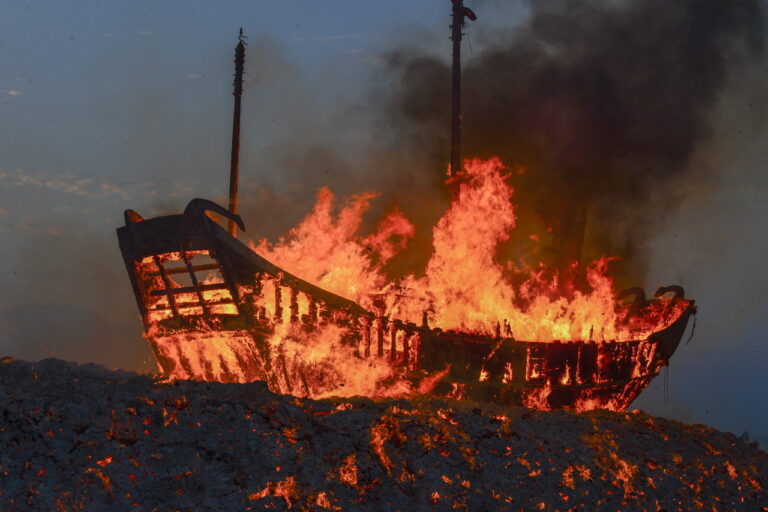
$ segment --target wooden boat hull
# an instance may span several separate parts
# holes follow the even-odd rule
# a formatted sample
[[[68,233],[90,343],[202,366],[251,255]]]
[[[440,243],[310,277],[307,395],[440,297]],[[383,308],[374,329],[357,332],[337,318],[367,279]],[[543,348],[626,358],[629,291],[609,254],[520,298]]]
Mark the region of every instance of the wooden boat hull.
[[[622,410],[628,406],[670,360],[696,307],[688,300],[684,313],[665,329],[644,340],[613,342],[532,342],[433,329],[377,315],[347,299],[331,293],[286,272],[252,251],[204,214],[209,209],[229,217],[226,210],[208,201],[195,199],[184,213],[144,220],[134,212],[126,211],[126,225],[117,230],[120,246],[144,324],[146,336],[155,353],[163,374],[168,378],[236,382],[265,381],[274,392],[316,397],[360,390],[348,384],[350,371],[341,371],[340,364],[360,364],[361,372],[385,376],[376,384],[385,388],[394,381],[409,384],[399,392],[429,392],[435,395],[544,409],[565,408]],[[333,349],[349,355],[345,363],[334,357],[317,358],[317,350],[329,351],[327,346],[303,346],[314,334],[331,330],[337,334]]]

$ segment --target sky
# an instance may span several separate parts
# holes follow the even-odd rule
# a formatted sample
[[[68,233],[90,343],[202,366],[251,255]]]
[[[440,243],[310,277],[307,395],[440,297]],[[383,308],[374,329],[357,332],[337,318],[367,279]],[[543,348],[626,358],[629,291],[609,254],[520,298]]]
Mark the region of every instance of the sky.
[[[276,236],[301,218],[316,187],[329,182],[342,196],[387,183],[387,170],[398,158],[381,159],[381,171],[372,170],[377,161],[366,148],[384,133],[387,94],[401,86],[388,58],[394,48],[418,48],[418,53],[446,60],[450,52],[448,0],[227,2],[173,1],[92,2],[0,1],[0,353],[27,359],[52,357],[146,371],[155,369],[148,345],[141,337],[141,324],[113,231],[123,223],[122,211],[130,207],[146,217],[181,211],[189,198],[206,197],[223,202],[227,188],[231,122],[233,49],[240,26],[248,36],[242,146],[242,195],[248,236]],[[750,435],[768,446],[768,338],[768,272],[764,262],[768,252],[765,225],[768,210],[766,61],[731,67],[707,117],[711,129],[705,142],[698,145],[687,165],[692,170],[674,182],[679,198],[658,216],[663,218],[643,247],[648,270],[641,278],[648,290],[660,284],[681,283],[700,306],[694,338],[675,353],[669,373],[669,400],[665,399],[662,375],[633,404],[653,414]],[[465,57],[470,62],[493,44],[493,33],[515,33],[530,15],[530,2],[467,0],[480,19],[466,30]],[[408,159],[413,175],[433,172]]]

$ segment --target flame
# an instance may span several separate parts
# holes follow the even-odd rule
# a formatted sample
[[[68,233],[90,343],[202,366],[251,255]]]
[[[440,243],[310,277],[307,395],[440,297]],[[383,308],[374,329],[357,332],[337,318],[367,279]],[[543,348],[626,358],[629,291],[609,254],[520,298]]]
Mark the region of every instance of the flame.
[[[419,324],[427,311],[430,326],[448,330],[491,335],[503,324],[507,333],[515,338],[530,341],[623,341],[643,339],[672,323],[685,310],[685,305],[673,308],[657,306],[634,317],[632,323],[623,324],[626,310],[616,307],[613,281],[609,275],[610,257],[600,258],[588,264],[585,270],[586,289],[579,289],[575,282],[562,283],[567,274],[536,265],[535,270],[525,264],[499,263],[497,257],[499,244],[509,239],[516,220],[512,189],[500,159],[467,160],[458,198],[433,228],[433,251],[423,275],[410,274],[396,282],[386,279],[383,265],[414,236],[414,226],[398,211],[385,217],[373,234],[363,237],[357,235],[363,216],[374,196],[371,192],[355,196],[334,216],[334,195],[327,187],[320,190],[313,211],[285,236],[273,244],[264,239],[250,246],[257,252],[286,270],[323,288],[355,301],[370,310],[382,309],[385,314]],[[562,289],[575,290],[568,296],[561,293]]]
[[[316,203],[311,213],[286,235],[273,244],[265,238],[250,246],[253,250],[279,266],[322,288],[352,300],[370,309],[372,305],[372,295],[386,287],[387,280],[381,267],[414,237],[414,228],[400,212],[392,212],[379,223],[376,231],[367,237],[359,238],[356,234],[375,194],[369,192],[353,196],[337,215],[333,215],[336,196],[325,186],[318,191]]]
[[[517,394],[520,404],[545,411],[564,399],[560,388],[570,388],[570,406],[582,411],[601,407],[623,410],[664,364],[649,336],[672,325],[692,304],[682,299],[657,299],[640,304],[618,304],[609,270],[612,258],[604,256],[581,267],[576,261],[563,270],[523,261],[499,261],[500,245],[509,240],[516,223],[513,190],[501,160],[466,160],[458,197],[432,229],[432,253],[424,269],[393,279],[387,275],[387,264],[415,237],[415,226],[397,209],[386,214],[371,234],[360,235],[364,216],[376,194],[365,191],[340,205],[329,188],[320,188],[314,208],[300,223],[275,242],[262,238],[249,247],[282,271],[262,270],[240,281],[225,278],[226,266],[214,250],[181,250],[147,256],[134,263],[145,305],[145,329],[166,378],[240,382],[265,381],[272,391],[316,398],[343,396],[394,397],[436,391],[455,400],[473,396],[475,385],[484,388],[522,386]],[[477,343],[491,342],[491,349],[477,362],[474,375],[462,380],[453,377],[473,365],[439,360],[429,373],[418,367],[424,340],[432,344],[439,332],[456,345],[472,335]],[[560,366],[539,352],[539,345],[578,341],[590,343],[590,354],[572,353]],[[625,382],[607,397],[592,392],[589,384],[615,384],[618,367]],[[509,358],[508,341],[523,340],[527,345],[517,367]],[[340,297],[319,299],[297,281],[303,280]],[[328,300],[353,301],[334,307]],[[589,358],[590,370],[579,365]],[[164,421],[175,421],[172,411]]]

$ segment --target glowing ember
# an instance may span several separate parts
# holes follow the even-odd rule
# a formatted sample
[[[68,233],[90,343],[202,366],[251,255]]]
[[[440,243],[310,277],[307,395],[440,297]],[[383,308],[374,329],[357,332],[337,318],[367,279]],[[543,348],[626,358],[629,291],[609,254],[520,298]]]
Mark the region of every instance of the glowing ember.
[[[768,499],[768,455],[754,444],[703,425],[687,425],[642,413],[626,414],[598,411],[585,414],[537,412],[522,408],[452,402],[429,397],[375,401],[364,398],[311,400],[270,393],[263,383],[233,385],[204,382],[157,383],[149,376],[54,360],[29,363],[0,358],[0,393],[9,399],[0,401],[0,437],[3,442],[0,477],[0,510],[15,510],[339,510],[360,512],[442,510],[498,511],[543,510],[701,511],[764,510]],[[177,421],[166,423],[161,418],[173,412]]]

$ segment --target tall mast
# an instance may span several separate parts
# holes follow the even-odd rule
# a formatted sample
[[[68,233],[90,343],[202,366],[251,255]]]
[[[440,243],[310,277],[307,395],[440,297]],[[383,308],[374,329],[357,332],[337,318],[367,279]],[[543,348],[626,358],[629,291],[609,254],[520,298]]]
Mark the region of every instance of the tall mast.
[[[451,26],[452,32],[451,39],[453,43],[452,62],[451,118],[451,141],[449,182],[451,203],[459,199],[459,178],[462,167],[461,142],[462,119],[461,108],[461,44],[465,19],[476,20],[476,16],[471,9],[464,7],[463,0],[452,0],[452,22]]]
[[[238,193],[239,171],[240,135],[240,124],[242,89],[242,82],[245,54],[245,46],[243,32],[242,28],[240,28],[238,39],[238,43],[235,49],[235,65],[234,96],[234,108],[232,138],[230,175],[229,192],[229,208],[230,212],[236,215],[238,212]],[[229,235],[236,236],[237,232],[237,224],[230,218],[228,225]]]

